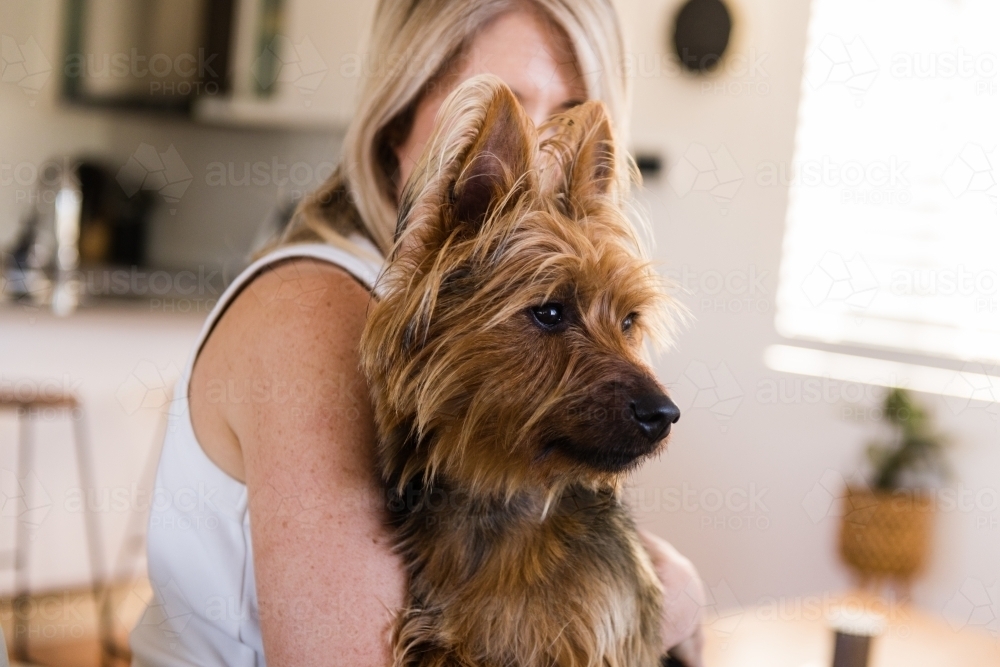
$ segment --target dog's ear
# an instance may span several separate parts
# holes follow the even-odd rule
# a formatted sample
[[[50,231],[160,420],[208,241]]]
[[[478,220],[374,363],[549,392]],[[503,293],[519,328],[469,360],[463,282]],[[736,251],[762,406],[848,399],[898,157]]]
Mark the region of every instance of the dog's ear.
[[[499,82],[486,104],[480,132],[466,154],[463,166],[453,188],[452,199],[455,221],[480,225],[494,206],[502,206],[515,200],[527,187],[527,175],[531,167],[534,129],[518,101],[506,85]]]
[[[511,205],[520,195],[532,187],[530,170],[534,161],[536,138],[534,127],[510,89],[497,76],[481,75],[463,82],[444,102],[438,114],[435,129],[413,174],[406,185],[400,204],[400,226],[406,225],[408,235],[413,229],[430,225],[447,234],[460,224],[480,225],[495,208]]]
[[[627,193],[629,172],[628,157],[620,155],[610,118],[603,103],[596,100],[590,100],[552,118],[539,128],[539,132],[545,139],[539,149],[538,164],[543,190],[560,200],[569,214],[585,212],[594,201],[609,198],[616,201]]]

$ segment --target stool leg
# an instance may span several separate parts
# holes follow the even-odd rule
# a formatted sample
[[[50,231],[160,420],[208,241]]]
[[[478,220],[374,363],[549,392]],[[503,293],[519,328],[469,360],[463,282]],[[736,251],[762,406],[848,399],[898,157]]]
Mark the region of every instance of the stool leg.
[[[14,623],[14,635],[11,648],[13,657],[19,661],[29,662],[29,640],[31,607],[28,589],[28,536],[24,517],[18,517],[15,528],[14,562],[15,576],[15,596],[13,601]],[[30,473],[32,446],[32,438],[29,408],[22,405],[17,408],[19,432],[18,461],[18,481],[24,489],[24,493],[28,494],[28,488],[24,485]],[[26,507],[30,498],[24,497]]]
[[[96,493],[91,465],[92,461],[83,408],[78,405],[76,414],[71,413],[75,439],[75,449],[79,478],[84,495],[84,518],[92,581],[92,589],[95,607],[99,615],[99,638],[101,646],[101,665],[105,667],[110,664],[106,648],[111,639],[111,622],[110,611],[103,601],[105,593],[103,545],[101,539],[101,532],[96,515],[87,507],[86,500],[90,493]]]

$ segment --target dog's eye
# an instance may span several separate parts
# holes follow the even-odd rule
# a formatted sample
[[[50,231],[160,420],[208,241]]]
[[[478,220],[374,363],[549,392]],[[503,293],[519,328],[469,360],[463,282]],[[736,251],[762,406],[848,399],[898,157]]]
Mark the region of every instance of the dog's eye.
[[[537,325],[544,329],[549,330],[557,328],[563,321],[563,307],[561,303],[550,302],[529,309],[533,319]]]
[[[628,332],[633,326],[635,320],[638,316],[638,314],[633,312],[626,316],[623,320],[621,324],[621,328],[623,332]]]

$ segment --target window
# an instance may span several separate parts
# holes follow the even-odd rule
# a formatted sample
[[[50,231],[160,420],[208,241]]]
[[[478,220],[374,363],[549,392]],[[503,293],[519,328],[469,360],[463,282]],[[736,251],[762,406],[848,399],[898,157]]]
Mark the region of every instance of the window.
[[[777,300],[776,329],[789,343],[768,348],[764,361],[774,369],[1000,401],[1000,220],[997,201],[1000,177],[1000,3],[990,0],[813,0],[793,163],[763,176],[791,185]]]

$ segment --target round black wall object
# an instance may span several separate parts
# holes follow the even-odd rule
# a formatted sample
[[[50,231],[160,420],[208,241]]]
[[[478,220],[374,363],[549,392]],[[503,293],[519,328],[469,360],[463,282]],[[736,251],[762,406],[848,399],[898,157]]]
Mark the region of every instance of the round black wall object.
[[[723,56],[730,40],[732,25],[732,15],[722,0],[688,0],[681,7],[676,16],[674,25],[673,44],[678,59],[683,68],[696,73],[707,73],[717,67]]]

